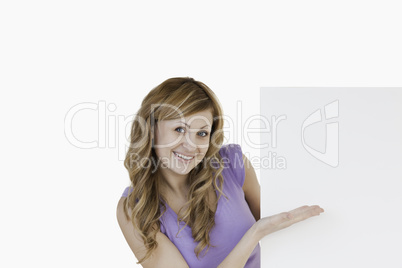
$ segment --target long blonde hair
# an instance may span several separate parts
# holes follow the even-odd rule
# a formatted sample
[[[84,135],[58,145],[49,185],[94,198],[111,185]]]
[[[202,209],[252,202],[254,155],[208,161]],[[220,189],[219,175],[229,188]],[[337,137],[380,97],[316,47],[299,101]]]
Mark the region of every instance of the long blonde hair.
[[[127,152],[124,164],[128,171],[133,192],[124,201],[124,208],[125,216],[129,219],[128,208],[132,209],[131,218],[132,223],[141,235],[147,250],[146,255],[136,263],[144,262],[157,247],[156,235],[160,228],[160,219],[166,210],[166,199],[160,191],[159,175],[157,162],[157,157],[153,148],[153,130],[155,121],[177,119],[178,114],[170,111],[170,106],[180,110],[181,116],[188,116],[209,109],[213,112],[213,120],[208,150],[203,160],[188,174],[189,192],[189,199],[184,206],[185,210],[177,222],[184,221],[185,225],[179,232],[187,225],[191,226],[193,240],[199,243],[195,249],[195,253],[198,259],[200,253],[207,247],[205,254],[211,246],[209,234],[215,224],[215,212],[211,209],[207,200],[211,185],[220,193],[215,205],[223,194],[227,198],[222,192],[223,178],[221,174],[224,167],[219,151],[224,139],[223,128],[223,112],[220,104],[216,96],[211,89],[204,84],[189,77],[177,77],[168,79],[150,91],[143,101],[139,110],[136,115],[131,128],[130,147]],[[147,168],[138,164],[138,160],[142,163],[148,162]]]

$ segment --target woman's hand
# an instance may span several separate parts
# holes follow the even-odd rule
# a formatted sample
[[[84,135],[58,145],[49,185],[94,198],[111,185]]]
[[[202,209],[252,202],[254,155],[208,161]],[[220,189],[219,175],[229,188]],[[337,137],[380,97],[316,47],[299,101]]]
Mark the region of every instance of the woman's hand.
[[[296,223],[311,217],[316,216],[325,211],[317,205],[313,206],[303,206],[290,211],[281,213],[271,216],[262,218],[255,223],[255,226],[259,235],[260,235],[261,239],[267,235],[290,226]]]

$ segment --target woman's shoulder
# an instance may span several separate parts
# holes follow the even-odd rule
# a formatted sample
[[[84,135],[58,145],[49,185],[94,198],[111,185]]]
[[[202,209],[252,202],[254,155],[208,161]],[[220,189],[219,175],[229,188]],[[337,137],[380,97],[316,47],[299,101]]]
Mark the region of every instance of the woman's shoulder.
[[[127,186],[129,187],[126,187],[122,194],[121,198],[126,197],[127,197],[133,192],[134,188],[131,186]],[[138,202],[138,200],[140,199],[136,198],[136,202]]]
[[[226,144],[222,145],[219,151],[220,155],[223,156],[230,156],[234,154],[238,154],[242,152],[241,147],[239,144],[231,143],[230,144]]]
[[[219,152],[221,156],[224,167],[224,170],[227,169],[227,173],[230,173],[236,180],[238,184],[242,187],[244,183],[245,175],[245,170],[244,166],[243,153],[240,145],[239,144],[231,143],[232,144],[228,144],[222,145]]]

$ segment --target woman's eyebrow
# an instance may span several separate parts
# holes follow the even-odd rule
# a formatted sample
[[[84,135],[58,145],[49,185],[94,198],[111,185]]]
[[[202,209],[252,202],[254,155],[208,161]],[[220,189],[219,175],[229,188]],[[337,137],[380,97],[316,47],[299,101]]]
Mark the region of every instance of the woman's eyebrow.
[[[189,128],[191,127],[186,123],[181,121],[179,121],[179,123],[183,123],[184,124]],[[206,124],[208,125],[206,125],[199,129],[203,129],[211,125]]]

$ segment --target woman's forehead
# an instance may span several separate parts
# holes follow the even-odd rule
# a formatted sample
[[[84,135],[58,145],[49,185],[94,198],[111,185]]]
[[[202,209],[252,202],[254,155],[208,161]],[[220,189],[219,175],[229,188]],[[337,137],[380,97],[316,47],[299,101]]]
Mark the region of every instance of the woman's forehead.
[[[213,122],[213,116],[210,110],[206,111],[200,112],[187,116],[183,116],[168,120],[162,120],[161,122],[165,121],[165,123],[170,124],[181,123],[185,124],[189,127],[194,128],[201,128],[205,126],[207,127],[211,127]]]

